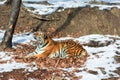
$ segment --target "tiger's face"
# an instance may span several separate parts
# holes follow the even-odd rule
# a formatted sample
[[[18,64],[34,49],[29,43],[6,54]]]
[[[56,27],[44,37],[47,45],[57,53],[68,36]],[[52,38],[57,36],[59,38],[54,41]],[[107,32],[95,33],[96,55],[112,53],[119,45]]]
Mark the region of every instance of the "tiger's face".
[[[39,44],[43,44],[48,43],[49,39],[49,38],[46,33],[45,33],[41,31],[37,32],[34,33],[34,37],[38,42]]]

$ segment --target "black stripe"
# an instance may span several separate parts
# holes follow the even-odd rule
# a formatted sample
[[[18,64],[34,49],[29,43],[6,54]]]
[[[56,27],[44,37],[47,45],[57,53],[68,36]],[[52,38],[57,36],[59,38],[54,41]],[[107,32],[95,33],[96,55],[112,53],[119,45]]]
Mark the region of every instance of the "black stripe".
[[[37,54],[39,54],[35,51],[33,51]]]
[[[42,47],[45,47],[48,43],[49,42],[45,43]]]

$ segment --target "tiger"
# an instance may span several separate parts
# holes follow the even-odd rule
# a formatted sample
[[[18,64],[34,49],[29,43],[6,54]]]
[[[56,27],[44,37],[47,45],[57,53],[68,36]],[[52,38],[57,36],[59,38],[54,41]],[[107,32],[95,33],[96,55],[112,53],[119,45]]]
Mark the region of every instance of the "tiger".
[[[34,37],[37,41],[37,48],[33,52],[28,54],[28,55],[25,56],[25,58],[30,58],[34,57],[38,59],[39,58],[47,58],[45,57],[54,58],[60,58],[75,57],[79,57],[77,58],[82,57],[84,57],[88,55],[87,51],[86,51],[80,43],[76,42],[71,39],[67,40],[59,40],[57,41],[52,39],[52,37],[46,33],[41,31],[36,32],[34,33]]]

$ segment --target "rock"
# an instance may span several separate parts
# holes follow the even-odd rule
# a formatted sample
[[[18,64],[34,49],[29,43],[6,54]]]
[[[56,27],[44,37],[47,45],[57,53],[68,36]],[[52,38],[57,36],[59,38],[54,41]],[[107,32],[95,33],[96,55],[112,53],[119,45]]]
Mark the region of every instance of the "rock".
[[[116,56],[118,55],[114,56],[115,61],[118,63],[120,63],[120,56]]]
[[[88,73],[90,73],[96,75],[99,73],[97,71],[89,70],[88,69]]]

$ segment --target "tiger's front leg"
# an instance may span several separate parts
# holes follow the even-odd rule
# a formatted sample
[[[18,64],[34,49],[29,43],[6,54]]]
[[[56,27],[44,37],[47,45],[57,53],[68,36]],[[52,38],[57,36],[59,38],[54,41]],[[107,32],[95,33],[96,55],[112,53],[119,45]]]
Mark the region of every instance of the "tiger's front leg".
[[[49,51],[45,51],[45,52],[39,54],[39,53],[35,55],[37,59],[44,58],[48,57],[50,53]]]
[[[24,57],[24,59],[29,60],[30,59],[37,58],[37,59],[41,58],[45,58],[49,56],[50,52],[48,51],[46,51],[42,53],[34,53],[36,52],[31,53]]]

